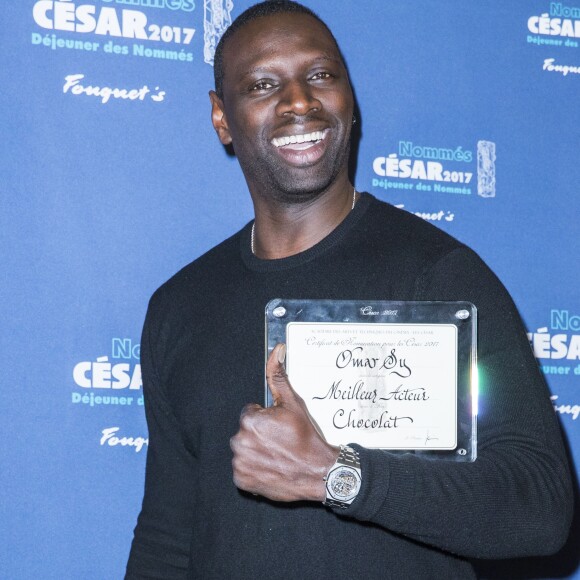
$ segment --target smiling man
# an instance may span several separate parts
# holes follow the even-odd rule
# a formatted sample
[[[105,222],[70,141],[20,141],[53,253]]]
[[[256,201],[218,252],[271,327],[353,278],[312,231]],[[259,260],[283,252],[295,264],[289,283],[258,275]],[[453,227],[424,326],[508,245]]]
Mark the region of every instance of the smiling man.
[[[265,29],[266,16],[250,19],[254,12],[272,10],[268,2],[268,9],[261,6],[246,15],[241,15],[225,34],[215,58],[216,91],[211,93],[213,124],[223,145],[232,144],[244,173],[255,206],[254,253],[261,258],[279,258],[299,253],[322,239],[339,224],[350,211],[355,200],[354,186],[349,181],[347,168],[354,103],[347,72],[335,40],[326,27],[305,12],[282,12],[269,19]]]
[[[343,58],[329,29],[308,9],[287,0],[258,4],[239,16],[220,41],[215,58],[216,89],[210,93],[213,125],[222,144],[233,147],[243,171],[255,209],[255,220],[167,281],[152,297],[144,329],[141,350],[149,440],[145,494],[127,569],[127,578],[472,578],[471,558],[504,558],[555,553],[565,540],[571,516],[570,477],[554,413],[513,302],[495,276],[470,249],[422,220],[355,190],[347,171],[353,116],[353,95]],[[284,372],[284,345],[275,347],[265,369],[275,405],[267,410],[256,403],[263,398],[264,307],[275,296],[302,299],[469,300],[478,307],[479,339],[478,352],[484,398],[479,424],[479,455],[474,463],[437,462],[354,445],[337,448],[325,442]],[[328,496],[326,481],[333,481],[340,498]]]

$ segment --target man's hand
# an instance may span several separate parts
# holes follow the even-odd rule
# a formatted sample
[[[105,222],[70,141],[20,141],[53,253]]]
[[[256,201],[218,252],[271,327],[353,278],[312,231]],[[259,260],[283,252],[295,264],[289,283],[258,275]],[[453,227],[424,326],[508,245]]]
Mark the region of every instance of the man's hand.
[[[243,408],[240,419],[240,430],[229,442],[234,455],[232,462],[234,483],[240,489],[278,501],[294,501],[303,500],[324,501],[326,497],[324,478],[338,456],[339,449],[328,444],[311,418],[303,400],[291,387],[283,365],[285,358],[285,345],[278,343],[267,360],[266,375],[274,403],[274,407],[264,408],[257,404],[249,404]]]

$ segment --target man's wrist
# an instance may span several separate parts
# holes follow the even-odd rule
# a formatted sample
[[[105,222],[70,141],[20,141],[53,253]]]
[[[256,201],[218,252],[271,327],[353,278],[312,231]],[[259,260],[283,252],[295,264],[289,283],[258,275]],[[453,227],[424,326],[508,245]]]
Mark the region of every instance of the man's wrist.
[[[326,479],[329,472],[334,465],[340,453],[340,447],[338,446],[328,445],[328,451],[325,455],[325,458],[318,476],[317,475],[316,488],[316,501],[325,502],[327,493],[326,488]]]

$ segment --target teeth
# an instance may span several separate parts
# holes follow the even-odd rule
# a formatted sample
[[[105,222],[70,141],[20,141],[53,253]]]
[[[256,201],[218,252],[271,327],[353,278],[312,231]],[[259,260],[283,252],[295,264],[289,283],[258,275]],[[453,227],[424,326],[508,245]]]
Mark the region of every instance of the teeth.
[[[302,143],[321,140],[324,136],[324,131],[315,131],[307,134],[287,136],[273,139],[272,142],[276,147],[281,147],[289,144]]]

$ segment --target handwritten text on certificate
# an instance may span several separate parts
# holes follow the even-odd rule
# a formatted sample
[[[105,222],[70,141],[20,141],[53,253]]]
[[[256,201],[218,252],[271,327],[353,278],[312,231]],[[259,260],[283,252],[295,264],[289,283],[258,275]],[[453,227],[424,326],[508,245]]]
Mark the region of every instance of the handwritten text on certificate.
[[[457,328],[451,324],[374,324],[292,322],[286,326],[287,354],[287,371],[292,385],[305,402],[312,416],[330,443],[335,445],[353,442],[369,448],[400,449],[451,450],[457,446]]]

